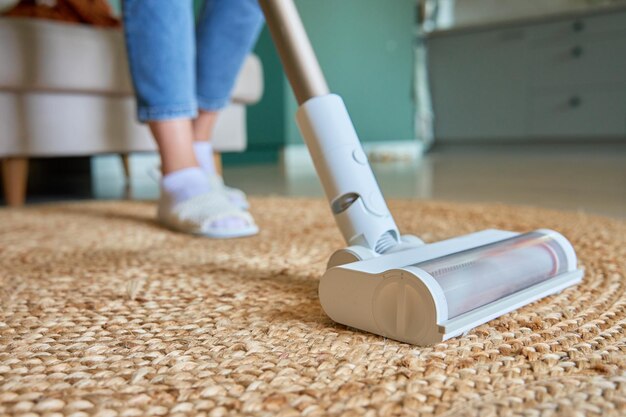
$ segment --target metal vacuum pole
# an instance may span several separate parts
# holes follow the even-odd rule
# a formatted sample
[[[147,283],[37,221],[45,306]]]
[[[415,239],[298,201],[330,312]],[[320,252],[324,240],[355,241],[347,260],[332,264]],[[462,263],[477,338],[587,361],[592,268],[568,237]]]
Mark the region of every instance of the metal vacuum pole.
[[[300,105],[312,98],[327,95],[330,91],[299,14],[293,0],[258,0],[265,15],[267,24],[279,54],[286,74],[291,84],[297,100]]]
[[[259,0],[275,44],[299,105],[296,119],[321,181],[337,224],[349,246],[357,247],[346,256],[341,255],[341,259],[370,257],[389,251],[400,243],[401,236],[384,200],[344,103],[340,97],[331,93],[293,0]]]

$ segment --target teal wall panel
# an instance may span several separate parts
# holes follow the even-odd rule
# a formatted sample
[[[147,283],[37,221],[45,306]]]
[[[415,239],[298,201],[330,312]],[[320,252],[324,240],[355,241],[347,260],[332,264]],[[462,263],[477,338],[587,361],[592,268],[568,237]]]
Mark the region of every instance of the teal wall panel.
[[[297,4],[332,91],[343,96],[363,142],[414,139],[414,105],[412,97],[416,0],[297,0]],[[301,140],[294,123],[289,122],[287,130],[287,143],[296,143]],[[297,106],[292,95],[288,94],[288,114],[291,120]]]
[[[224,162],[228,164],[238,163],[263,162],[275,162],[278,158],[280,150],[284,147],[286,135],[285,110],[286,105],[285,98],[286,86],[281,64],[268,30],[264,27],[254,51],[262,61],[264,81],[264,93],[260,102],[247,108],[248,122],[247,128],[248,136],[248,149],[244,154],[238,154],[224,155]]]
[[[120,13],[121,9],[121,1],[123,0],[108,0],[109,3],[114,11],[114,12],[119,13]]]
[[[269,33],[265,27],[261,34],[254,52],[259,56],[263,64],[264,86],[264,93],[259,103],[248,107],[248,132],[250,145],[257,146],[269,145],[274,146],[283,146],[285,136],[285,93],[286,87],[280,61]]]

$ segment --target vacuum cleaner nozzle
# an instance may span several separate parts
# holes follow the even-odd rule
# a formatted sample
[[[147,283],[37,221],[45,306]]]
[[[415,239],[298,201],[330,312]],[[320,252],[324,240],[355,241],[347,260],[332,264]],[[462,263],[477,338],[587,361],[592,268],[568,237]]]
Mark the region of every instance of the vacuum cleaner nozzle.
[[[538,230],[524,235],[493,229],[468,235],[329,269],[321,279],[319,291],[321,303],[325,311],[333,320],[346,325],[394,339],[418,345],[429,345],[460,335],[485,322],[581,281],[584,272],[578,268],[575,251],[566,238],[552,230]]]
[[[329,261],[329,268],[320,281],[319,294],[323,308],[332,319],[343,324],[398,340],[420,345],[433,344],[464,333],[476,326],[547,295],[555,293],[582,280],[583,271],[577,269],[576,255],[568,240],[554,231],[542,230],[523,235],[502,231],[490,230],[427,245],[415,236],[401,235],[382,195],[343,100],[335,94],[331,94],[293,0],[260,0],[271,33],[300,107],[297,114],[297,121],[323,186],[336,222],[349,247],[336,252]]]

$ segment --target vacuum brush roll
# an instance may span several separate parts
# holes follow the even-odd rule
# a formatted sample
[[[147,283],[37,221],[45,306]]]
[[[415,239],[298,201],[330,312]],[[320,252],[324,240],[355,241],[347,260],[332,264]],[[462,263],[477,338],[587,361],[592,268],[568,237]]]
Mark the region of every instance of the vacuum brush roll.
[[[571,262],[567,253],[574,254],[570,244],[562,245],[564,238],[555,232],[543,230],[517,236],[512,238],[413,265],[418,269],[427,273],[440,285],[446,299],[448,319],[454,318],[477,308],[501,299],[517,292],[555,277],[567,271],[571,263],[575,264],[575,257]]]

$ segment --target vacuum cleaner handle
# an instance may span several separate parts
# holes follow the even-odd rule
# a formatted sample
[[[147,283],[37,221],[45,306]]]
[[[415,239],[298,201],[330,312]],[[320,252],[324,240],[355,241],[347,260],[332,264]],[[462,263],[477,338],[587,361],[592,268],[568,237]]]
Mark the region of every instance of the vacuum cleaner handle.
[[[303,104],[311,98],[323,96],[330,94],[329,88],[299,14],[293,0],[258,0],[265,15],[267,24],[278,52],[285,72],[289,80],[299,105]]]
[[[286,74],[300,106],[297,115],[297,121],[314,163],[319,177],[324,188],[336,221],[348,245],[365,248],[370,257],[387,252],[402,242],[398,229],[389,211],[342,99],[331,93],[293,0],[259,0]],[[413,238],[412,243],[419,241]],[[364,258],[360,254],[357,259]]]

